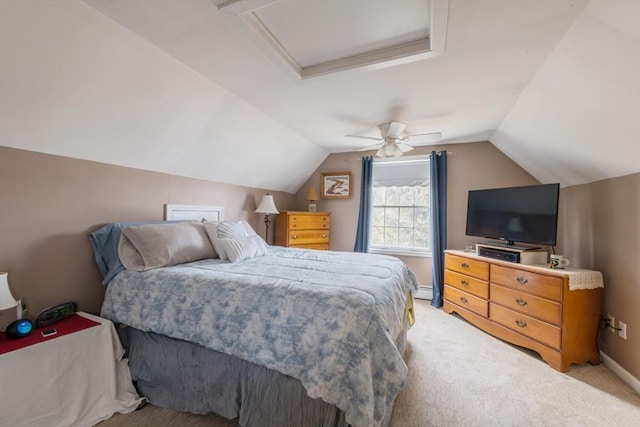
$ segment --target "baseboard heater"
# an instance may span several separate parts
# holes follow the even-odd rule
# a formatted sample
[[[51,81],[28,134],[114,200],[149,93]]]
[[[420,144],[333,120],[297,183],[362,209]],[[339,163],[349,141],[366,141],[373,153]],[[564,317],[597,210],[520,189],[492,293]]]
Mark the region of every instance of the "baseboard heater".
[[[432,286],[424,286],[420,285],[418,292],[413,297],[417,299],[432,300],[433,295],[433,291]]]

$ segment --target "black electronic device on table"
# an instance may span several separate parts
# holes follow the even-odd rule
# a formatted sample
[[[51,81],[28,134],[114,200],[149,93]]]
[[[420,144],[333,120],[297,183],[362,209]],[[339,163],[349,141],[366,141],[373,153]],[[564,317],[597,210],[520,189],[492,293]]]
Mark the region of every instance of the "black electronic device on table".
[[[31,334],[34,328],[33,324],[30,320],[26,319],[17,319],[8,325],[5,331],[6,336],[11,339],[17,339],[25,337]]]
[[[68,302],[49,307],[43,310],[37,315],[36,320],[36,327],[39,328],[50,325],[71,316],[77,312],[77,304],[74,302]]]

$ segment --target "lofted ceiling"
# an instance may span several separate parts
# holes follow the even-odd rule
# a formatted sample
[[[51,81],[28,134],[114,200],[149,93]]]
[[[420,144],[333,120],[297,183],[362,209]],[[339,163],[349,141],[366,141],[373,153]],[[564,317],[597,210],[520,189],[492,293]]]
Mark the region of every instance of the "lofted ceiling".
[[[345,135],[379,137],[378,125],[390,121],[404,122],[410,134],[441,132],[440,143],[462,143],[488,140],[540,181],[573,185],[640,171],[637,119],[640,105],[640,0],[483,0],[351,0],[333,1],[291,0],[99,0],[17,3],[0,0],[3,9],[1,90],[8,95],[0,100],[2,145],[268,189],[295,192],[329,153],[356,151],[372,143]],[[24,121],[24,111],[47,127],[34,129]]]

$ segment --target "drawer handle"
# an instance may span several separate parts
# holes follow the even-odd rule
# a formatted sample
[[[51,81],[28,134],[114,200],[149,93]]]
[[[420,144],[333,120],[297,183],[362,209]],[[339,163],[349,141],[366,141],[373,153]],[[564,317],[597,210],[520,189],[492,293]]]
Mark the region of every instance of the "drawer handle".
[[[518,298],[515,300],[517,304],[521,306],[525,306],[527,305],[527,301],[522,298]]]
[[[516,279],[516,280],[519,284],[524,285],[528,283],[528,280],[524,277],[518,276]]]
[[[467,262],[462,262],[464,263],[461,263],[461,267],[464,269],[468,269],[469,268],[469,264],[465,263]]]
[[[462,303],[466,304],[468,303],[468,299],[466,297],[462,296],[461,295],[460,299],[462,302]]]
[[[520,320],[515,320],[516,325],[521,328],[525,328],[527,325],[528,324],[524,321]]]
[[[470,286],[469,285],[469,282],[463,279],[462,281],[461,279],[461,284],[466,287]]]
[[[327,236],[328,235],[324,234],[323,233],[322,238],[326,238]]]
[[[293,235],[295,236],[292,236],[293,239],[297,239],[297,235]]]

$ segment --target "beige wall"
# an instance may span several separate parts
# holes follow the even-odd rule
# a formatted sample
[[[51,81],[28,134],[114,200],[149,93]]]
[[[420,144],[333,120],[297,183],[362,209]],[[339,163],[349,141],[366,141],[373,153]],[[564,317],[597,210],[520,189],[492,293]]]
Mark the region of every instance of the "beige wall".
[[[77,301],[81,310],[98,313],[103,298],[104,288],[87,237],[90,232],[109,222],[163,220],[163,207],[164,203],[214,205],[225,207],[225,219],[247,219],[262,236],[264,229],[263,216],[253,213],[264,190],[187,178],[31,152],[4,147],[0,147],[0,271],[8,271],[10,284],[15,298],[26,297],[32,315],[50,305],[68,301]],[[280,209],[293,208],[295,201],[293,194],[275,193],[274,198]],[[16,317],[12,309],[0,313],[0,329]]]
[[[622,321],[627,324],[627,341],[615,334],[608,331],[600,332],[600,349],[636,378],[640,379],[640,180],[640,173],[625,176],[562,189],[560,195],[560,210],[558,244],[557,251],[565,255],[577,266],[601,271],[604,275],[605,287],[603,291],[602,313],[614,315],[616,322]]]
[[[426,154],[432,151],[447,150],[448,157],[448,248],[462,248],[466,245],[476,243],[476,239],[465,236],[467,190],[474,189],[534,184],[539,182],[498,150],[489,142],[474,143],[418,147],[409,154]],[[304,199],[306,189],[313,186],[319,191],[321,172],[332,172],[351,171],[353,175],[353,196],[347,200],[320,200],[317,204],[318,211],[327,211],[332,213],[331,238],[330,249],[352,251],[354,246],[359,208],[361,157],[373,153],[353,153],[332,154],[326,159],[301,188],[297,194],[297,208],[306,210],[307,203]],[[416,274],[422,285],[431,285],[432,281],[431,258],[409,257],[400,257]]]
[[[115,221],[160,220],[164,203],[223,205],[226,219],[247,219],[261,234],[265,232],[262,217],[252,213],[264,190],[205,181],[8,148],[0,146],[0,271],[8,271],[12,291],[16,297],[26,297],[32,314],[49,305],[71,300],[78,302],[82,311],[98,312],[105,291],[87,239],[87,234],[106,223]],[[568,256],[574,265],[598,270],[604,273],[603,313],[609,313],[628,324],[626,341],[607,331],[600,334],[601,349],[634,377],[640,378],[640,249],[640,173],[627,176],[562,189],[560,195],[560,212],[557,252]],[[449,153],[448,248],[460,248],[477,241],[464,235],[467,190],[472,189],[532,184],[537,182],[488,142],[417,148],[413,153],[419,154],[446,149]],[[352,171],[354,180],[353,197],[348,200],[319,200],[317,209],[332,212],[331,250],[352,250],[357,220],[361,152],[330,155],[296,195],[275,192],[274,197],[279,209],[306,209],[305,190],[312,185],[319,189],[320,172]],[[431,284],[430,258],[402,257],[417,274],[422,284]],[[10,310],[0,313],[0,329],[15,315]]]

